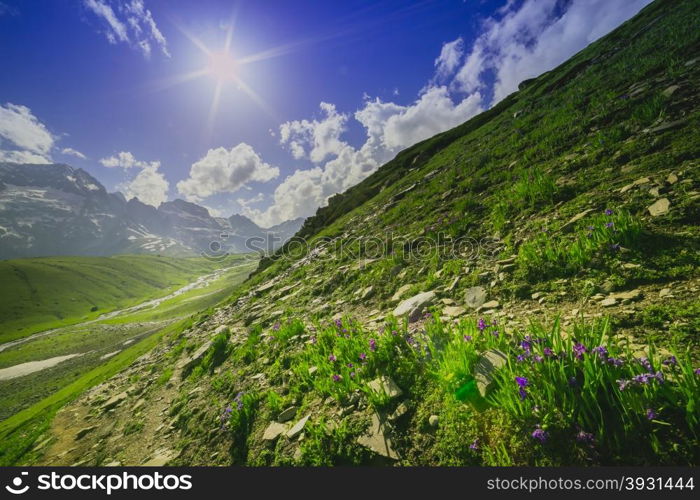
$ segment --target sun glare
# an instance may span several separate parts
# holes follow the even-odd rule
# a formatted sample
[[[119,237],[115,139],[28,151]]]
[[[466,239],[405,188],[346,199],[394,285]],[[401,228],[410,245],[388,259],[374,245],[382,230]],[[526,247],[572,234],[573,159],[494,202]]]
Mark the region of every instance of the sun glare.
[[[208,73],[219,81],[231,81],[236,79],[236,62],[229,52],[225,51],[211,53],[209,56],[209,62],[207,68]]]

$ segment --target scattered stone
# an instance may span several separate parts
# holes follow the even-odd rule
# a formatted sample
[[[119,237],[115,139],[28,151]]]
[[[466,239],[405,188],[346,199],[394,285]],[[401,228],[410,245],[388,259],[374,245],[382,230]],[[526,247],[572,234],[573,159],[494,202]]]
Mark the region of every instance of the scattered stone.
[[[228,325],[220,325],[214,330],[214,334],[218,335],[219,334],[229,329]]]
[[[672,292],[669,288],[665,288],[659,291],[659,297],[662,298],[670,296]]]
[[[397,420],[407,413],[409,409],[405,402],[401,402],[397,407],[393,413],[388,417],[389,420],[393,422]]]
[[[121,467],[122,465],[123,464],[119,461],[111,461],[102,465],[105,467]]]
[[[460,278],[459,276],[456,276],[452,282],[446,289],[447,292],[451,292],[455,290],[459,282]]]
[[[500,307],[500,303],[495,300],[491,300],[493,301],[485,302],[479,309],[481,310],[496,309]]]
[[[371,297],[374,293],[374,289],[372,286],[368,286],[370,287],[365,288],[362,293],[360,298],[362,299],[360,300],[365,300]]]
[[[400,287],[395,293],[392,297],[391,301],[397,301],[414,285],[408,284]]]
[[[485,288],[481,286],[475,286],[467,289],[465,297],[465,304],[467,308],[477,309],[483,305],[486,300],[487,296],[487,292]]]
[[[171,453],[167,452],[161,452],[157,452],[155,456],[146,462],[142,464],[142,466],[149,467],[161,467],[166,465],[173,457]]]
[[[593,211],[595,209],[587,209],[572,217],[572,218],[561,227],[561,232],[567,232],[571,230],[574,226],[576,222],[577,222]]]
[[[284,424],[277,422],[272,421],[264,431],[262,439],[265,441],[275,441],[279,436],[283,434],[287,431],[287,427]]]
[[[368,383],[368,387],[373,391],[378,394],[384,394],[391,399],[401,396],[403,393],[402,391],[390,377],[386,376],[381,376],[376,379]]]
[[[110,398],[103,406],[102,409],[105,411],[115,408],[120,405],[123,401],[127,399],[128,396],[126,392],[122,392]]]
[[[429,425],[434,428],[438,426],[439,422],[439,417],[436,415],[431,415],[429,418]]]
[[[676,174],[672,173],[671,173],[667,176],[666,181],[667,183],[672,185],[678,182],[678,178]]]
[[[617,300],[613,297],[609,297],[604,299],[599,303],[603,307],[609,307],[614,306],[617,304]]]
[[[635,301],[641,299],[643,295],[639,289],[629,291],[625,292],[620,292],[612,295],[611,297],[617,300],[626,301]]]
[[[662,95],[667,98],[671,97],[680,87],[679,85],[671,85],[662,92]]]
[[[386,430],[378,415],[375,412],[372,416],[371,424],[367,434],[358,438],[357,443],[366,447],[380,455],[391,459],[398,460],[399,456],[393,448],[391,441],[386,435]]]
[[[543,297],[544,294],[541,292],[536,292],[532,294],[531,297],[532,300],[537,300],[542,297]]]
[[[666,198],[659,198],[655,203],[648,207],[648,210],[651,216],[655,217],[659,216],[664,215],[669,212],[670,205],[670,201]]]
[[[443,314],[451,318],[458,317],[463,315],[466,313],[466,309],[464,307],[456,306],[448,306],[444,308],[443,309]]]
[[[676,128],[684,124],[686,121],[685,119],[675,120],[677,121],[667,122],[663,123],[655,127],[649,129],[645,129],[644,132],[651,133],[656,133],[661,132],[675,128]]]
[[[303,430],[306,424],[310,417],[310,414],[301,419],[292,427],[286,432],[286,436],[290,439],[297,437]]]
[[[482,397],[485,397],[494,380],[494,372],[503,366],[507,363],[507,357],[501,350],[494,349],[484,352],[476,364],[475,369],[475,377],[477,388]]]
[[[418,310],[421,312],[426,307],[432,303],[436,296],[433,291],[421,293],[403,301],[397,306],[393,312],[393,316],[399,317],[411,313],[411,317],[414,315],[414,311]]]
[[[291,406],[279,413],[278,420],[280,422],[286,422],[290,420],[295,416],[298,409],[299,408],[295,406]]]
[[[654,187],[649,190],[649,194],[653,197],[658,198],[660,195],[660,188],[658,187]]]
[[[308,371],[309,375],[313,375],[317,372],[318,368],[317,366],[311,366],[313,367],[309,367]]]

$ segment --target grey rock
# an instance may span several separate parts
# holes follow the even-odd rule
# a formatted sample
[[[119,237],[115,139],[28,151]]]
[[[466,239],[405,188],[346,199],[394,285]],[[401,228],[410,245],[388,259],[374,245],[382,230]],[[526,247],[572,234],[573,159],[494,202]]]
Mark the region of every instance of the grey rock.
[[[297,421],[295,425],[290,428],[286,433],[286,436],[290,439],[297,437],[303,430],[306,424],[310,417],[310,414],[304,417],[298,421]]]
[[[98,426],[90,426],[79,430],[75,437],[75,440],[79,440],[81,439],[98,428]]]
[[[298,411],[298,407],[294,406],[290,406],[281,412],[278,416],[278,421],[281,422],[286,422],[290,420],[295,416],[297,411]]]
[[[467,289],[465,296],[465,306],[471,308],[476,309],[482,306],[486,300],[487,296],[487,292],[485,288],[481,286],[475,286]]]
[[[272,421],[264,431],[262,439],[269,442],[274,441],[281,435],[287,431],[287,426],[281,423]]]
[[[406,315],[418,309],[422,312],[422,310],[433,302],[436,297],[435,293],[431,291],[421,293],[403,301],[397,306],[393,312],[394,316],[398,317]]]
[[[434,428],[438,426],[439,422],[439,417],[436,415],[431,415],[429,418],[429,425]]]
[[[387,436],[387,430],[376,413],[372,415],[371,424],[367,434],[358,438],[357,442],[362,446],[366,447],[378,454],[394,460],[399,460],[399,455],[394,449],[390,439]]]
[[[666,198],[659,198],[654,204],[650,205],[647,209],[651,216],[655,217],[659,216],[664,215],[669,212],[670,204],[669,200]]]
[[[378,394],[384,394],[391,399],[401,396],[403,393],[401,389],[390,377],[386,376],[381,376],[368,383],[368,387],[373,391]]]
[[[111,409],[115,408],[121,404],[125,400],[126,400],[128,396],[126,392],[121,392],[108,400],[102,407],[103,410],[107,411]]]
[[[494,380],[494,374],[496,371],[507,363],[507,357],[502,351],[495,349],[484,352],[476,364],[474,376],[476,381],[477,388],[482,397],[485,397]]]

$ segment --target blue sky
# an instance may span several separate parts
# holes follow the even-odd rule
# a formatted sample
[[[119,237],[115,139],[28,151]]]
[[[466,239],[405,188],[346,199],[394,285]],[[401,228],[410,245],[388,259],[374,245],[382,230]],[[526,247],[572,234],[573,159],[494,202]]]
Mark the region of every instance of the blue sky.
[[[519,82],[554,67],[637,12],[650,0],[345,1],[103,0],[0,0],[0,60],[3,68],[0,89],[0,159],[24,162],[62,162],[86,169],[110,190],[118,190],[154,205],[178,197],[201,203],[218,216],[243,213],[266,226],[294,217],[311,215],[329,196],[359,182],[403,148],[463,122],[514,91]]]

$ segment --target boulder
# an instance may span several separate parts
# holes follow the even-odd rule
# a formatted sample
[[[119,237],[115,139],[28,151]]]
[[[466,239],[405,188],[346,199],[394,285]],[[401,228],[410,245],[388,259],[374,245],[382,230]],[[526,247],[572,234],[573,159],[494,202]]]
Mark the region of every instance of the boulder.
[[[387,376],[381,376],[368,383],[368,387],[374,392],[378,394],[383,394],[392,399],[401,396],[403,392],[391,378]]]
[[[485,288],[481,286],[475,286],[467,289],[465,296],[465,305],[469,308],[476,309],[482,306],[486,300],[487,296],[487,292]]]
[[[286,432],[286,436],[290,439],[297,437],[303,430],[306,424],[310,417],[310,413],[298,421]]]
[[[485,397],[494,380],[494,373],[500,368],[504,366],[507,362],[507,357],[502,351],[495,349],[484,352],[476,364],[474,375],[477,387],[478,390],[482,397]]]
[[[661,198],[647,208],[652,217],[655,217],[667,214],[669,212],[670,204],[669,200],[666,198]]]
[[[399,460],[399,455],[393,448],[390,438],[387,437],[387,432],[385,427],[379,418],[378,414],[374,413],[371,419],[371,424],[366,435],[359,437],[357,443],[369,449],[382,456],[395,460]]]
[[[393,315],[397,317],[403,316],[411,313],[411,317],[416,309],[421,311],[433,302],[436,297],[435,293],[431,291],[421,293],[403,301],[397,306],[393,312]]]
[[[287,431],[287,427],[284,424],[277,422],[272,421],[264,431],[262,439],[265,441],[275,441],[279,436],[283,434]]]

